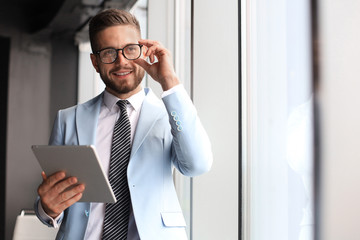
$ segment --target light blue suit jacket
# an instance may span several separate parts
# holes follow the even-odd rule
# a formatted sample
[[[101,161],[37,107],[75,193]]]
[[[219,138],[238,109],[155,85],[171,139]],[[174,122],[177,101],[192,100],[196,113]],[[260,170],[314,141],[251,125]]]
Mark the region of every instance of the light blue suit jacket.
[[[160,101],[151,90],[144,89],[146,95],[141,110],[140,115],[133,142],[130,160],[127,172],[133,211],[140,238],[144,240],[161,240],[186,239],[184,220],[174,187],[172,174],[174,165],[185,176],[195,176],[209,171],[212,163],[212,154],[209,140],[198,118],[197,113],[188,95],[181,90],[165,97]],[[50,145],[88,145],[95,144],[98,117],[103,99],[103,94],[100,95],[85,103],[58,112],[50,140]],[[90,211],[90,203],[77,202],[66,210],[58,234],[57,239],[79,240],[84,238]]]

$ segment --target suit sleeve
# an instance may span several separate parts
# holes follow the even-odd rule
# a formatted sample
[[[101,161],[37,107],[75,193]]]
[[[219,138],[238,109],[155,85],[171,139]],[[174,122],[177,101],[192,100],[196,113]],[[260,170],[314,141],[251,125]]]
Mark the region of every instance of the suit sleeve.
[[[184,88],[179,88],[178,91],[164,97],[163,100],[168,113],[172,137],[172,161],[174,165],[183,175],[193,177],[209,171],[211,167],[213,159],[210,141],[206,132],[201,123],[196,110],[190,98]]]
[[[49,227],[51,227],[58,228],[60,225],[63,219],[64,215],[64,213],[61,213],[58,217],[54,219],[47,215],[43,209],[40,202],[40,197],[37,197],[34,207],[35,213],[38,218],[41,222]]]

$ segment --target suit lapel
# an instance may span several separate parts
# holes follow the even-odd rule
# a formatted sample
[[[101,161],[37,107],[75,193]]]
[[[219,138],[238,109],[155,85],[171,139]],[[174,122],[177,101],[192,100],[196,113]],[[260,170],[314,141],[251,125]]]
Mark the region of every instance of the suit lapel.
[[[136,129],[130,158],[132,158],[136,153],[146,137],[154,125],[155,123],[164,112],[164,107],[159,99],[155,95],[151,90],[146,88],[145,90],[146,96],[144,100],[142,105],[140,114]]]
[[[78,105],[76,112],[76,125],[79,145],[95,145],[96,141],[96,130],[98,121],[98,117],[103,99],[103,93],[91,100],[83,104]],[[131,153],[131,157],[136,153],[155,123],[164,112],[164,107],[162,103],[155,95],[151,90],[146,88],[145,91],[146,95],[141,108],[141,111],[138,122],[134,137],[132,149]]]
[[[83,104],[78,105],[76,112],[76,125],[79,145],[95,145],[96,141],[96,131],[100,109],[102,102],[103,97],[103,93],[93,99]]]

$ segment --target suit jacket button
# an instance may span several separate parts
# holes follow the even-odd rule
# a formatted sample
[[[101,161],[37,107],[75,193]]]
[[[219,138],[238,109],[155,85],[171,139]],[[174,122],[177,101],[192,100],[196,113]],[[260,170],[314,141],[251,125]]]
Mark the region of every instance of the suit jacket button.
[[[171,116],[176,116],[176,112],[174,111],[172,111],[171,114]]]

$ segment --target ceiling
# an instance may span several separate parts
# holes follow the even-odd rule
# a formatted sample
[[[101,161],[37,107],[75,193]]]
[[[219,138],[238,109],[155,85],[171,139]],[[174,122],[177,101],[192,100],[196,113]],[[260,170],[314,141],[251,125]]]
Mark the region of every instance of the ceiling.
[[[75,33],[83,30],[86,26],[90,18],[103,8],[114,7],[124,9],[129,9],[135,4],[137,0],[4,0],[0,5],[0,26],[4,26],[6,28],[15,28],[21,31],[31,34],[38,34],[56,36],[56,35],[69,36],[74,36]]]

